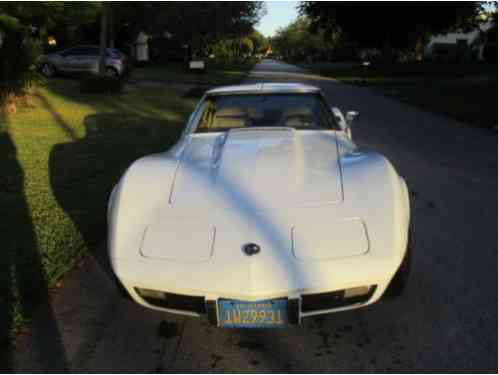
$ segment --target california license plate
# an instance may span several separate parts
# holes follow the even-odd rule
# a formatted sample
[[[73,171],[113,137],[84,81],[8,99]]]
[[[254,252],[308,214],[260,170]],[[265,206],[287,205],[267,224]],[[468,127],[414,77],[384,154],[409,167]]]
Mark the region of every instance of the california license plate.
[[[220,326],[230,328],[277,328],[285,326],[288,322],[287,311],[287,299],[280,299],[251,302],[223,299],[218,300],[218,309]]]

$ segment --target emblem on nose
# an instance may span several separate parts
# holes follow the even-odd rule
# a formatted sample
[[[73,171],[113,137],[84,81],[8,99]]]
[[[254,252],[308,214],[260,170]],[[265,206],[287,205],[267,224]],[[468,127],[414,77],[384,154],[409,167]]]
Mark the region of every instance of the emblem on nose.
[[[261,250],[260,246],[254,243],[248,243],[243,246],[243,250],[246,255],[251,256],[259,253]]]

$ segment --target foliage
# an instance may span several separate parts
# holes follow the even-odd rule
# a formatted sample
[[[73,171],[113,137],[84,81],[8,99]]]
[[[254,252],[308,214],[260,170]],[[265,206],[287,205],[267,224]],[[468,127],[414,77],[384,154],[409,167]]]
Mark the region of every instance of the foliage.
[[[481,10],[481,2],[433,2],[429,3],[419,2],[386,2],[382,3],[352,2],[329,2],[307,1],[300,4],[300,13],[309,17],[314,30],[323,29],[328,37],[336,33],[340,33],[342,37],[354,43],[361,48],[375,48],[382,49],[387,58],[391,49],[401,50],[414,47],[430,35],[443,33],[453,29],[461,28],[465,29],[475,26],[478,21],[478,15]]]
[[[253,41],[248,37],[241,37],[238,42],[238,49],[241,55],[248,55],[253,53],[254,47]]]
[[[57,42],[59,46],[64,46],[68,44],[74,44],[85,41],[85,36],[88,32],[87,28],[94,27],[94,23],[100,14],[101,2],[54,2],[42,1],[40,2],[0,2],[0,13],[3,12],[17,18],[23,25],[32,26],[36,35],[42,39],[46,48],[47,35],[56,35]]]
[[[485,33],[485,37],[486,43],[483,52],[483,57],[485,61],[490,62],[494,62],[494,63],[498,62],[498,10],[492,15],[492,19],[494,23],[493,27]],[[495,7],[498,3],[498,2],[494,2]]]
[[[253,34],[249,34],[249,35],[231,39],[227,38],[223,38],[207,46],[207,54],[213,54],[216,62],[227,64],[236,60],[240,61],[254,55],[257,50],[255,43],[252,38]],[[256,43],[261,43],[261,40],[257,40]]]
[[[0,47],[0,55],[2,58],[0,61],[0,102],[4,102],[9,95],[17,95],[22,94],[26,87],[40,78],[36,70],[36,62],[41,51],[40,44],[30,36],[27,29],[15,18],[4,14],[0,14],[0,30],[3,35],[3,41]]]
[[[261,33],[256,30],[254,30],[246,37],[250,38],[253,44],[253,54],[262,53],[266,53],[269,47],[269,40],[262,35]]]
[[[279,29],[271,41],[273,50],[287,59],[294,60],[311,60],[315,57],[325,61],[329,55],[334,54],[335,50],[340,47],[337,39],[333,38],[325,38],[324,32],[320,29],[315,33],[310,32],[310,20],[306,17],[300,17],[294,22],[284,28]]]
[[[122,93],[124,88],[124,82],[121,78],[108,77],[104,75],[88,74],[81,77],[81,91],[85,93],[100,94],[115,94]]]
[[[201,1],[196,3],[182,2],[140,2],[121,4],[115,8],[116,18],[120,32],[132,36],[142,29],[151,34],[162,34],[165,30],[172,34],[174,38],[192,46],[202,52],[208,45],[213,44],[222,39],[231,39],[240,37],[249,33],[265,12],[264,2],[243,1],[239,2],[211,2]]]

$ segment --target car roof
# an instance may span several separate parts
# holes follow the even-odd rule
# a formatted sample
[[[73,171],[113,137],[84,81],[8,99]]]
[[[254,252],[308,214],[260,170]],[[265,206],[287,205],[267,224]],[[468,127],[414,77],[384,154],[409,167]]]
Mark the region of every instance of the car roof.
[[[217,87],[206,92],[207,95],[220,95],[243,94],[267,94],[269,93],[274,94],[297,93],[316,93],[321,92],[319,88],[313,86],[297,83],[257,83],[255,84],[248,84],[227,86]]]

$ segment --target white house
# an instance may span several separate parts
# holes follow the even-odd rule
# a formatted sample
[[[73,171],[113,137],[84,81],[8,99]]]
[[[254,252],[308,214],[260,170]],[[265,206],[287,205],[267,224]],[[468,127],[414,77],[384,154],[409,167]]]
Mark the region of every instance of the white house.
[[[478,60],[482,60],[485,43],[484,38],[481,36],[494,25],[494,22],[491,20],[480,24],[476,29],[469,32],[455,32],[444,34],[436,35],[432,37],[427,45],[426,45],[424,53],[426,57],[436,57],[440,51],[453,51],[470,49],[475,50],[475,54]]]

